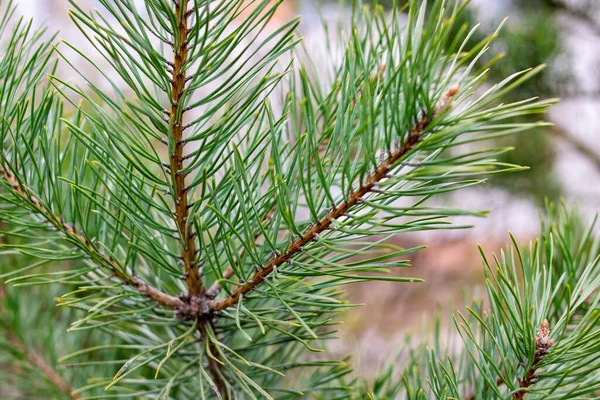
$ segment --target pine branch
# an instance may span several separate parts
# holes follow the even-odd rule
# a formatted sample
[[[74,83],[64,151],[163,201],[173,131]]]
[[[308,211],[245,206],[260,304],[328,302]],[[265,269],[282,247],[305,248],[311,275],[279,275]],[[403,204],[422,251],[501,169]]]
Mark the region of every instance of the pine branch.
[[[57,388],[68,396],[71,400],[77,400],[82,398],[74,392],[74,390],[67,381],[64,380],[44,359],[41,355],[32,349],[28,349],[22,341],[15,335],[9,332],[7,336],[8,340],[18,353],[22,354],[30,365],[36,369],[50,382]]]
[[[353,13],[351,41],[342,40],[343,59],[331,70],[334,82],[320,81],[323,64],[312,73],[303,67],[290,79],[282,114],[272,112],[271,96],[295,64],[290,64],[282,74],[277,64],[301,40],[295,37],[295,19],[273,31],[268,25],[280,2],[234,0],[215,3],[180,0],[134,4],[126,0],[102,1],[105,13],[85,12],[73,1],[72,19],[122,80],[117,83],[91,60],[115,92],[106,92],[81,73],[89,90],[53,78],[56,88],[76,109],[75,118],[65,118],[63,107],[49,91],[43,107],[3,97],[12,106],[4,113],[3,136],[8,145],[0,173],[12,189],[4,215],[11,226],[6,236],[18,238],[2,251],[34,254],[43,263],[80,258],[69,248],[56,255],[55,236],[29,241],[29,230],[47,224],[92,259],[93,264],[109,270],[130,288],[84,284],[96,276],[92,267],[20,276],[30,265],[9,272],[13,282],[39,285],[58,281],[78,285],[63,305],[88,312],[72,325],[72,330],[114,330],[116,341],[84,344],[66,359],[103,351],[73,366],[93,365],[96,376],[114,376],[107,386],[104,378],[77,390],[93,396],[102,386],[145,396],[196,398],[214,394],[218,397],[296,397],[295,386],[310,388],[310,395],[343,398],[354,390],[344,379],[351,369],[345,362],[306,357],[304,351],[333,337],[335,322],[330,315],[353,305],[340,300],[340,285],[361,280],[408,281],[412,278],[381,276],[388,266],[404,266],[396,258],[418,249],[395,249],[378,255],[382,242],[347,240],[444,227],[446,216],[471,214],[460,210],[437,210],[421,206],[429,197],[479,182],[480,175],[520,169],[496,160],[503,148],[454,153],[450,147],[522,131],[537,124],[503,124],[510,116],[542,112],[552,101],[526,101],[487,107],[539,69],[512,75],[450,116],[445,115],[461,86],[464,100],[482,84],[485,73],[472,71],[491,39],[467,50],[468,36],[451,28],[461,8],[458,2],[453,11],[440,0],[429,6],[412,0],[406,25],[401,13]],[[183,274],[187,288],[176,298],[135,277],[137,262],[150,267],[147,276],[166,276],[176,287],[175,276]],[[115,364],[104,351],[129,357],[115,375],[96,369],[103,364],[111,373]],[[303,375],[297,386],[279,378],[309,367],[317,372]],[[135,379],[154,367],[165,379]],[[498,373],[483,375],[471,374],[492,387]],[[399,207],[396,198],[419,196],[411,206]],[[296,219],[298,210],[309,210],[312,225]],[[154,145],[158,141],[168,145],[168,155],[163,157]],[[174,309],[170,321],[156,304]],[[462,141],[457,137],[474,132],[483,134]],[[280,267],[288,279],[273,279]],[[91,107],[73,103],[81,96]],[[203,202],[195,202],[195,191],[202,192]],[[31,211],[37,219],[33,225],[26,215]],[[303,283],[315,276],[309,290]],[[481,387],[466,383],[454,387]],[[23,91],[23,99],[36,90]],[[197,151],[186,145],[196,141]],[[203,271],[203,261],[212,269]]]
[[[568,143],[572,147],[583,156],[588,159],[599,172],[600,170],[600,155],[588,144],[577,138],[574,135],[570,134],[564,130],[557,127],[558,128],[551,129],[552,134]]]
[[[367,195],[376,191],[375,185],[387,177],[390,171],[405,155],[409,153],[422,138],[422,135],[437,114],[444,109],[450,107],[452,98],[458,91],[458,86],[453,86],[447,90],[430,115],[423,113],[413,127],[403,145],[394,150],[365,181],[362,185],[345,200],[331,209],[319,222],[314,225],[300,238],[292,242],[284,254],[275,255],[263,268],[256,271],[247,283],[239,287],[229,296],[221,300],[215,300],[210,303],[210,308],[214,311],[221,311],[237,304],[240,297],[255,289],[261,283],[266,280],[273,270],[291,260],[293,256],[302,251],[304,246],[317,238],[322,233],[329,229],[333,222],[346,214],[353,207],[359,204]]]
[[[6,333],[6,339],[14,348],[18,353],[22,355],[31,366],[39,371],[47,380],[73,400],[77,400],[82,398],[74,392],[74,390],[69,383],[62,378],[51,366],[47,364],[43,357],[37,352],[27,347],[19,337],[12,331],[12,325],[7,325],[9,330]],[[0,301],[4,301],[6,294],[4,290],[4,286],[0,283]],[[4,312],[5,308],[1,308],[2,312]]]
[[[576,213],[568,212],[565,204],[555,205],[548,202],[541,238],[528,246],[519,247],[517,240],[512,236],[513,247],[498,256],[494,255],[492,265],[480,248],[486,272],[485,282],[489,297],[475,300],[467,309],[469,314],[458,312],[454,318],[454,324],[463,344],[457,347],[453,339],[447,348],[448,334],[439,329],[440,319],[436,315],[434,335],[418,347],[407,346],[402,352],[394,355],[381,375],[376,378],[372,386],[373,398],[405,398],[411,393],[422,393],[422,398],[451,398],[469,400],[484,398],[513,399],[546,398],[596,398],[600,387],[598,353],[600,347],[598,317],[594,312],[600,303],[598,292],[600,284],[599,262],[600,237],[597,233],[597,218],[587,225]],[[548,320],[555,321],[551,332]],[[464,393],[458,392],[461,387],[466,389]],[[555,340],[560,342],[560,346],[555,346]],[[573,290],[559,290],[566,287]]]
[[[175,213],[177,225],[181,236],[183,248],[181,255],[185,271],[184,273],[190,296],[199,296],[202,291],[202,286],[199,269],[196,263],[196,247],[193,234],[188,224],[188,188],[186,188],[184,169],[184,146],[183,133],[185,128],[183,124],[183,116],[185,111],[183,107],[183,97],[186,81],[186,65],[188,61],[188,0],[175,1],[175,15],[178,20],[178,27],[179,31],[174,44],[174,59],[172,65],[172,73],[171,86],[172,100],[170,114],[170,128],[175,151],[171,154],[170,167],[171,174],[175,182],[175,196],[176,208]]]
[[[175,16],[177,20],[178,33],[174,41],[174,58],[172,64],[171,94],[172,98],[169,118],[170,122],[171,138],[174,143],[174,151],[171,155],[170,164],[170,171],[175,183],[175,216],[183,248],[181,258],[184,268],[184,275],[188,289],[188,294],[182,297],[183,306],[176,309],[176,316],[186,319],[198,319],[198,330],[202,339],[206,341],[208,346],[215,346],[206,337],[206,325],[207,321],[200,317],[205,313],[206,296],[203,292],[199,265],[196,261],[196,246],[193,233],[188,223],[188,193],[189,189],[186,185],[184,169],[184,148],[185,142],[183,137],[184,129],[183,118],[185,111],[183,97],[187,80],[187,75],[185,69],[188,62],[188,18],[191,14],[188,10],[188,0],[174,0],[175,6]],[[226,383],[222,377],[220,364],[214,359],[207,357],[210,373],[218,391],[217,395],[221,398],[227,398]]]
[[[524,377],[519,379],[519,383],[520,389],[513,394],[513,400],[522,400],[528,391],[529,387],[537,382],[536,370],[539,363],[548,353],[553,344],[553,340],[549,338],[549,324],[547,320],[544,320],[541,324],[538,333],[535,338],[536,342],[536,348],[533,362],[527,371]]]
[[[159,304],[171,308],[177,308],[183,305],[182,301],[176,297],[166,294],[146,283],[137,277],[129,275],[122,271],[114,259],[100,251],[82,234],[75,229],[75,227],[68,225],[61,217],[51,214],[27,188],[21,185],[10,171],[0,166],[0,173],[8,185],[17,193],[32,205],[36,211],[42,215],[48,222],[79,246],[83,250],[96,257],[99,263],[113,271],[114,275],[127,285],[136,289],[140,292]]]

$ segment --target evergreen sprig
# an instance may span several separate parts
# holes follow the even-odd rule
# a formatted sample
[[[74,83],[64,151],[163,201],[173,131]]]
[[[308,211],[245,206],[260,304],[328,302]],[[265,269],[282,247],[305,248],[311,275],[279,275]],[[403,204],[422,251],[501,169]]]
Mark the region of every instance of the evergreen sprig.
[[[596,399],[600,393],[599,374],[600,368],[598,356],[600,328],[598,309],[600,298],[599,248],[600,243],[595,220],[587,227],[574,212],[567,211],[564,205],[548,204],[548,219],[544,221],[541,239],[522,249],[513,238],[513,247],[497,256],[493,255],[493,262],[482,252],[486,276],[487,299],[485,303],[476,302],[463,313],[459,312],[454,318],[456,330],[460,338],[456,344],[454,333],[447,336],[438,329],[430,342],[416,348],[405,347],[406,361],[400,364],[393,360],[365,394],[378,399],[406,398],[411,399],[576,399]]]
[[[280,2],[229,0],[147,0],[141,6],[131,0],[100,0],[104,12],[85,11],[73,0],[71,18],[103,59],[103,65],[71,43],[40,42],[44,30],[33,32],[30,25],[18,21],[0,58],[1,152],[3,252],[40,259],[2,276],[16,286],[54,284],[70,290],[59,299],[59,305],[74,309],[77,316],[68,331],[105,332],[112,341],[98,345],[88,343],[60,360],[97,359],[116,351],[127,360],[110,377],[105,369],[74,393],[92,398],[207,398],[295,398],[301,396],[345,399],[354,393],[348,360],[334,361],[310,353],[324,352],[325,341],[334,338],[338,312],[353,306],[343,299],[343,284],[381,280],[409,282],[417,279],[386,275],[389,269],[408,266],[402,257],[420,248],[404,249],[388,243],[396,233],[451,228],[451,216],[483,214],[428,206],[431,197],[481,183],[485,175],[522,169],[496,160],[507,148],[487,148],[479,142],[546,124],[510,122],[514,116],[543,113],[554,100],[528,99],[514,103],[500,103],[503,96],[540,69],[521,71],[494,85],[484,85],[489,66],[477,71],[476,64],[497,33],[468,49],[467,44],[474,31],[453,26],[465,4],[450,1],[410,2],[407,11],[354,6],[349,30],[340,32],[340,63],[317,68],[298,48],[297,19],[273,28],[270,23]],[[80,81],[62,79],[56,65],[78,72]],[[533,341],[510,350],[517,356],[531,355]],[[517,334],[524,322],[516,318],[508,334]],[[82,62],[98,71],[99,80],[80,67]],[[529,358],[529,372],[547,361]],[[68,261],[69,268],[39,269],[48,263],[55,268]],[[548,290],[545,280],[530,289]],[[500,300],[513,301],[507,292]],[[493,366],[481,363],[484,373]],[[7,29],[8,16],[0,27]]]

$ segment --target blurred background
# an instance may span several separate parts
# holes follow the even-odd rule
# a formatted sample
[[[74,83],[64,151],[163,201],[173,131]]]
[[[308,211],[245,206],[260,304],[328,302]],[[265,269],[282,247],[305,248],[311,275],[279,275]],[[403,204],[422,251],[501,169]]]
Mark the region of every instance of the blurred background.
[[[495,177],[477,188],[461,191],[442,199],[444,203],[473,210],[491,210],[489,218],[458,222],[475,225],[472,229],[413,233],[398,237],[398,244],[407,247],[428,243],[428,249],[415,254],[407,274],[425,279],[424,284],[377,282],[349,287],[349,300],[354,303],[366,303],[370,306],[353,309],[345,317],[345,326],[332,350],[344,355],[348,350],[353,351],[358,368],[368,374],[401,342],[409,331],[417,333],[428,327],[436,311],[446,316],[476,295],[483,276],[477,243],[487,251],[497,251],[507,244],[509,229],[523,244],[534,239],[539,230],[539,217],[542,213],[545,199],[564,199],[568,205],[577,205],[584,216],[592,218],[600,204],[600,141],[596,140],[600,109],[600,0],[473,0],[464,16],[465,22],[481,23],[473,42],[495,31],[505,17],[509,18],[490,54],[504,53],[504,57],[491,72],[490,82],[499,81],[513,72],[546,63],[545,71],[510,95],[505,101],[534,97],[559,97],[563,100],[551,109],[547,119],[555,125],[504,139],[502,143],[514,146],[515,150],[507,155],[505,161],[530,166],[529,171]],[[272,24],[276,25],[297,15],[303,16],[300,30],[305,39],[305,46],[315,58],[324,57],[326,37],[322,21],[333,25],[347,17],[348,7],[336,1],[285,0]],[[85,49],[86,43],[68,17],[68,0],[16,0],[21,13],[47,23],[51,31],[61,30],[59,36]],[[83,9],[97,6],[97,0],[77,0]],[[384,0],[379,3],[389,7],[390,1]],[[89,48],[89,56],[94,57],[93,49]]]

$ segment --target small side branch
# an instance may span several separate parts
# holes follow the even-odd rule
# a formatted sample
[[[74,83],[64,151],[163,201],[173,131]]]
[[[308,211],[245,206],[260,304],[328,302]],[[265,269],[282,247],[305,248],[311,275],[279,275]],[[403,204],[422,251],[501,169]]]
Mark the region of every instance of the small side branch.
[[[549,352],[554,342],[553,340],[549,338],[550,330],[548,321],[544,320],[541,324],[538,333],[535,338],[536,340],[536,349],[534,359],[531,366],[526,372],[525,376],[519,379],[519,390],[513,394],[513,400],[523,400],[531,385],[537,383],[537,378],[536,373],[537,367],[540,362]]]
[[[177,309],[183,308],[184,306],[183,302],[177,297],[172,296],[165,293],[148,284],[137,277],[133,276],[134,277],[130,277],[132,282],[132,286],[136,288],[138,291],[157,303],[170,308]]]
[[[587,27],[593,31],[595,35],[600,36],[600,24],[593,18],[593,14],[584,10],[568,4],[568,3],[561,0],[546,0],[547,5],[559,11],[563,12],[569,16],[573,17],[584,23]]]
[[[589,160],[593,164],[597,171],[600,171],[600,154],[596,153],[589,144],[582,141],[562,129],[555,128],[551,130],[554,135],[560,139],[565,141],[571,146],[578,152]]]
[[[124,273],[113,258],[97,249],[84,235],[77,231],[75,227],[68,225],[61,217],[51,214],[27,188],[22,186],[15,177],[12,172],[0,166],[0,174],[10,187],[23,198],[29,202],[38,213],[58,230],[74,242],[78,244],[81,249],[93,255],[101,265],[111,270],[117,278],[127,285],[136,289],[140,292],[159,304],[171,308],[178,308],[183,306],[182,301],[176,297],[166,294],[137,278]]]
[[[6,339],[18,353],[22,355],[27,362],[34,368],[40,372],[43,376],[57,388],[63,392],[67,397],[73,400],[78,400],[82,398],[78,394],[74,393],[74,390],[69,383],[60,376],[44,359],[41,355],[32,349],[28,348],[18,336],[13,331],[9,330],[6,333]],[[4,288],[0,282],[0,301],[5,299]],[[5,312],[3,306],[0,311]]]
[[[50,382],[72,400],[78,400],[82,398],[78,394],[74,393],[74,390],[67,381],[64,380],[44,359],[40,354],[33,350],[27,348],[17,336],[10,334],[8,338],[9,341],[16,350],[26,359],[29,364],[37,370]]]
[[[405,155],[409,153],[422,138],[422,134],[437,114],[451,105],[452,99],[458,91],[458,87],[454,86],[448,89],[436,106],[431,115],[423,114],[412,128],[402,146],[389,153],[388,157],[384,159],[375,172],[368,177],[361,187],[350,195],[348,199],[337,205],[318,222],[314,225],[301,237],[292,242],[285,253],[275,255],[263,268],[256,271],[247,283],[239,287],[229,296],[221,300],[213,300],[210,304],[210,308],[214,311],[224,310],[237,304],[241,296],[246,294],[258,286],[278,267],[291,260],[293,256],[301,252],[304,246],[311,242],[320,234],[326,231],[334,221],[346,215],[349,210],[358,204],[369,194],[375,191],[377,183],[386,178],[391,170]]]

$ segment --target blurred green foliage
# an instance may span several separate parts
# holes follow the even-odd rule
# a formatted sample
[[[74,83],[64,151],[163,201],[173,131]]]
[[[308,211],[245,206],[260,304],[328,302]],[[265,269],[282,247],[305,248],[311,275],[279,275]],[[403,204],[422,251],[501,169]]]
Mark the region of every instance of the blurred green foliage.
[[[498,44],[502,46],[506,57],[489,72],[495,80],[513,71],[541,64],[552,64],[562,51],[559,31],[553,10],[541,4],[535,7],[532,3],[545,3],[535,0],[531,2],[521,2],[520,19],[511,19],[502,33]],[[544,198],[558,198],[561,194],[561,187],[553,172],[554,156],[551,127],[543,127],[531,131],[526,135],[517,135],[502,140],[503,145],[512,145],[516,150],[504,154],[504,161],[530,166],[530,170],[504,177],[495,178],[490,182],[505,188],[515,195],[519,196],[528,195],[539,205],[543,205]],[[526,98],[538,96],[545,97],[557,97],[558,83],[569,78],[557,76],[557,72],[551,68],[546,68],[543,72],[519,88],[517,92],[508,94],[506,101],[513,101],[517,95]],[[521,117],[521,121],[534,120],[537,116]]]
[[[495,42],[491,51],[479,61],[480,66],[487,64],[495,54],[501,53],[504,58],[490,69],[489,73],[492,80],[501,80],[515,71],[522,70],[543,64],[550,66],[513,92],[506,95],[504,101],[509,102],[519,98],[542,97],[559,97],[558,88],[571,78],[560,74],[551,66],[563,52],[559,27],[556,20],[556,9],[549,6],[548,0],[513,0],[506,9],[506,13],[498,14],[498,19],[481,25],[471,38],[471,44],[478,42],[486,36],[492,34],[507,14],[511,14]],[[500,144],[514,147],[513,151],[505,153],[502,157],[503,162],[529,166],[529,170],[514,174],[490,178],[490,183],[510,191],[512,195],[531,199],[539,206],[543,206],[546,198],[559,198],[562,193],[562,188],[553,172],[555,158],[552,131],[553,127],[542,127],[530,130],[526,135],[516,135],[499,139]],[[470,6],[460,16],[465,24],[473,26],[478,19],[475,8]],[[517,122],[531,122],[537,120],[538,116],[520,116]]]

